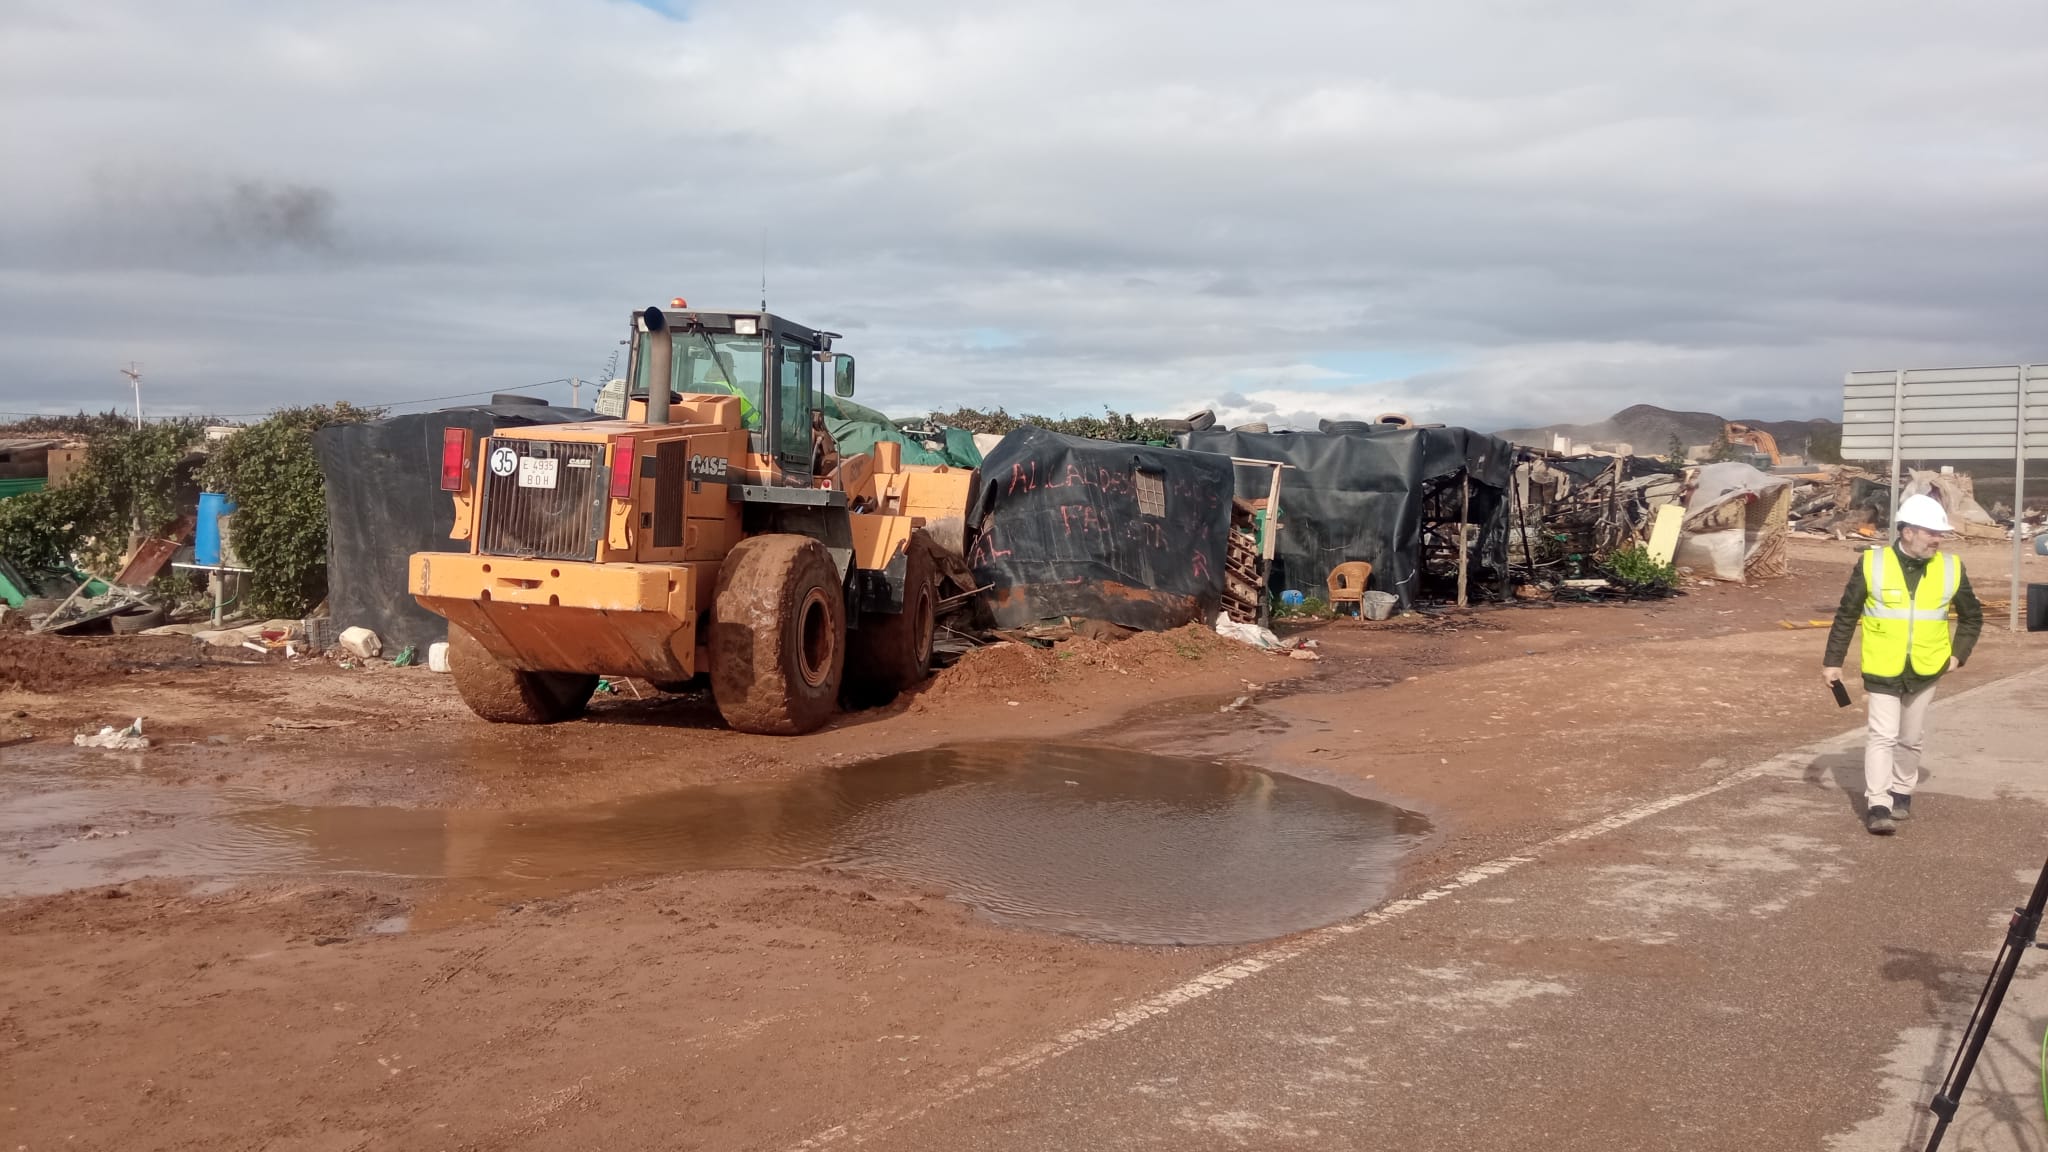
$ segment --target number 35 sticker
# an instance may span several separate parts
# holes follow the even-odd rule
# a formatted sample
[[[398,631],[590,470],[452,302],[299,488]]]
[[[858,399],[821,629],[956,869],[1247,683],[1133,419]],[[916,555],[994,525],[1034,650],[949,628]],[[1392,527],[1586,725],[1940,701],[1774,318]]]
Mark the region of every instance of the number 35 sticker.
[[[500,477],[510,476],[517,470],[518,458],[515,450],[507,446],[502,446],[493,450],[488,464],[493,475]]]

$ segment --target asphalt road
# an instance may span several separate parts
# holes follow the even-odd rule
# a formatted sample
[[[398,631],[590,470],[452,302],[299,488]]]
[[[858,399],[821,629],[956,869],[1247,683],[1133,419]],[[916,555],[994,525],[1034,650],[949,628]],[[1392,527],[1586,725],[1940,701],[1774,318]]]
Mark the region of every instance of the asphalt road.
[[[804,1147],[1025,1150],[1312,1148],[1493,1149],[1900,1149],[1925,1143],[1926,1101],[1941,1077],[2013,909],[2042,867],[2048,779],[2048,675],[2038,671],[1937,699],[1927,779],[1912,821],[1887,840],[1860,828],[1860,732],[1797,751],[1762,749],[1708,790],[1668,797],[1467,872],[1441,887],[1347,924],[1289,941],[961,1078],[935,1094],[858,1116],[814,1136]],[[2048,958],[2029,953],[1947,1148],[2046,1148],[2038,1058],[2048,1014]]]

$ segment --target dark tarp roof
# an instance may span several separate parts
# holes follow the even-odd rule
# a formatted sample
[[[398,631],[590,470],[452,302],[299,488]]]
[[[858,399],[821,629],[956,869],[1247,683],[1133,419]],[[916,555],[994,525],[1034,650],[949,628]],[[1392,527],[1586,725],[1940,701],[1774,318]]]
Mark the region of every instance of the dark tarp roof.
[[[1322,597],[1330,570],[1340,563],[1361,559],[1374,565],[1369,588],[1395,594],[1406,607],[1418,598],[1422,573],[1421,539],[1429,484],[1468,471],[1472,479],[1471,520],[1482,527],[1471,580],[1499,579],[1507,570],[1507,491],[1515,464],[1515,446],[1498,437],[1461,428],[1430,428],[1390,428],[1343,434],[1206,431],[1188,433],[1184,439],[1188,449],[1296,465],[1283,473],[1279,538],[1276,543],[1275,589],[1297,589],[1312,597]],[[1269,495],[1270,471],[1257,466],[1237,469],[1237,496],[1259,500]]]

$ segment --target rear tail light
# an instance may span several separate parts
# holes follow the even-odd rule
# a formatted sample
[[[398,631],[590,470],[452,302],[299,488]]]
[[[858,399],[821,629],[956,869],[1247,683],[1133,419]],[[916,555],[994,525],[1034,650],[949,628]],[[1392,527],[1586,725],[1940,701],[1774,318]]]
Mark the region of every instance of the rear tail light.
[[[619,500],[628,500],[632,498],[638,471],[638,460],[635,440],[631,437],[621,437],[614,442],[611,468],[610,497]]]
[[[467,428],[447,427],[443,432],[440,478],[440,488],[446,492],[458,492],[467,489],[471,450],[471,433]]]

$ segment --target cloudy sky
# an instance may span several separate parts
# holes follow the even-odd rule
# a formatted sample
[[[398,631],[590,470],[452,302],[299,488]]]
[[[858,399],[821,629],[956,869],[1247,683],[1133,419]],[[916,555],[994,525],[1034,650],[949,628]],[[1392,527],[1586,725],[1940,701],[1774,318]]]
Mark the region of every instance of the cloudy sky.
[[[1595,0],[1404,3],[924,3],[529,0],[453,3],[0,0],[0,412],[126,405],[121,365],[139,361],[151,409],[234,414],[333,398],[385,403],[603,374],[632,309],[680,294],[703,306],[757,301],[764,243],[772,308],[847,335],[866,400],[900,414],[963,404],[1060,413],[1223,411],[1293,423],[1395,410],[1480,426],[1599,417],[1636,401],[1762,417],[1836,415],[1847,368],[2048,360],[2048,13],[2041,0],[1743,0],[1664,5]]]

